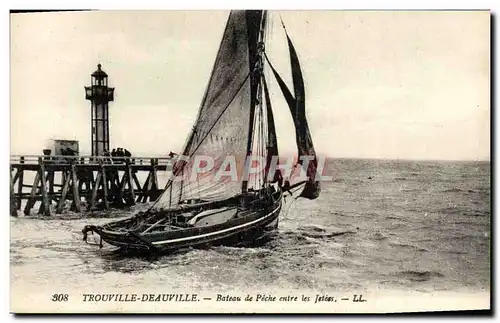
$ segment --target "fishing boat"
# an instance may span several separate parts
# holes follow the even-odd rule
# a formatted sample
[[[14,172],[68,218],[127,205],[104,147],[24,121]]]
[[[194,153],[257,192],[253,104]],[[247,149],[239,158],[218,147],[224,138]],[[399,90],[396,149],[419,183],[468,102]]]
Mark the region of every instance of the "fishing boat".
[[[321,186],[315,178],[318,164],[305,114],[305,93],[304,82],[296,50],[283,24],[283,29],[288,45],[293,84],[293,93],[288,87],[267,56],[266,51],[268,12],[261,10],[230,11],[207,87],[194,125],[187,138],[182,152],[176,160],[170,177],[163,192],[147,211],[140,212],[126,219],[112,222],[102,225],[87,225],[82,231],[86,243],[89,233],[100,235],[100,247],[105,242],[126,251],[141,251],[150,253],[167,252],[182,248],[208,246],[220,244],[238,246],[253,245],[277,229],[284,196],[293,189],[300,192],[297,196],[313,200],[319,196]],[[305,175],[301,180],[293,181],[291,176],[285,176],[277,168],[278,145],[271,97],[266,76],[273,75],[288,105],[295,128],[295,139],[298,151],[294,171],[300,169]],[[261,156],[264,166],[260,172],[251,172],[256,157]],[[200,161],[207,155],[213,160],[210,171],[200,172],[208,165],[202,166]]]

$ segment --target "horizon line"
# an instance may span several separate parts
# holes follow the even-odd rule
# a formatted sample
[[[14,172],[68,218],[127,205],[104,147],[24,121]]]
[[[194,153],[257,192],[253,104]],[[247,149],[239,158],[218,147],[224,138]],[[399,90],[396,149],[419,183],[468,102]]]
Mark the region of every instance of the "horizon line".
[[[354,160],[371,160],[394,161],[410,161],[433,162],[487,162],[491,163],[491,158],[485,159],[471,159],[467,158],[459,159],[443,159],[428,157],[430,158],[419,158],[397,157],[367,157],[345,156],[333,156],[319,152],[316,156],[323,156],[328,159],[334,159],[343,160],[347,159]],[[135,157],[142,157],[146,156],[155,157],[163,157],[168,156],[168,153],[164,154],[156,154],[149,152],[151,153],[138,154],[134,154]],[[13,151],[9,151],[9,156],[36,155],[38,154],[13,153]],[[287,152],[280,155],[284,157],[297,154]],[[81,156],[86,156],[91,154],[81,154]],[[43,153],[38,155],[43,156]]]

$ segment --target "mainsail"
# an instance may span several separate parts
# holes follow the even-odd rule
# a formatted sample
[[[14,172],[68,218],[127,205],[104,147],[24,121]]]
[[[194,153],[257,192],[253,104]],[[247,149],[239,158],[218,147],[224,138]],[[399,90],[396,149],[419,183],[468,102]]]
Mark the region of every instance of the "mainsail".
[[[182,155],[190,158],[189,161],[178,160],[173,170],[173,176],[177,178],[181,175],[185,180],[171,180],[167,185],[163,194],[155,203],[154,207],[169,207],[187,199],[217,200],[227,198],[241,193],[242,181],[234,181],[230,176],[224,176],[214,181],[214,175],[222,166],[227,156],[234,156],[236,161],[245,160],[248,149],[249,137],[251,133],[252,122],[256,97],[256,80],[253,72],[257,61],[257,44],[263,15],[263,11],[231,11],[226,26],[204,97],[194,126],[186,142]],[[191,174],[197,156],[209,156],[215,161],[211,172]]]

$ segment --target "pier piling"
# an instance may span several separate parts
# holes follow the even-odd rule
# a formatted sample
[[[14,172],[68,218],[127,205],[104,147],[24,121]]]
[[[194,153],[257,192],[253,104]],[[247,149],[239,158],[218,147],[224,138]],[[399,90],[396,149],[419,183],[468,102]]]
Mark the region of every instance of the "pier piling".
[[[23,211],[25,215],[30,215],[36,204],[40,203],[38,213],[47,216],[52,216],[53,210],[50,206],[55,205],[55,213],[62,214],[66,202],[71,201],[70,211],[82,212],[82,200],[86,202],[85,210],[89,211],[123,207],[155,200],[163,192],[158,186],[158,171],[168,171],[171,167],[171,158],[86,156],[11,156],[10,168],[11,216],[17,216],[17,210],[21,209],[22,202],[26,201]],[[137,175],[148,172],[144,184]],[[34,177],[32,184],[26,183],[30,172]]]

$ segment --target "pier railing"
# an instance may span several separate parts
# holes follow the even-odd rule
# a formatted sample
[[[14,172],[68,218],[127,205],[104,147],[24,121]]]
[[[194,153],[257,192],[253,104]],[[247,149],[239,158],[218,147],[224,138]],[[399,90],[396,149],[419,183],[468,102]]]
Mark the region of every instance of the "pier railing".
[[[55,155],[10,155],[10,164],[39,164],[42,160],[44,163],[61,164],[67,164],[72,162],[75,164],[98,165],[103,164],[118,164],[116,165],[127,163],[138,165],[144,165],[151,164],[170,167],[173,159],[169,157],[160,157],[156,156],[150,157],[128,157],[106,156],[77,156]]]
[[[158,182],[157,171],[170,171],[174,160],[169,157],[159,157],[155,156],[147,157],[86,156],[46,155],[10,155],[11,181],[11,215],[17,215],[17,210],[20,210],[22,201],[26,200],[24,214],[29,215],[36,202],[40,202],[39,214],[51,215],[51,205],[55,203],[57,213],[62,213],[65,201],[73,201],[70,210],[80,213],[82,197],[87,203],[87,210],[100,209],[105,209],[146,202],[155,200],[163,191]],[[34,179],[32,184],[25,183],[27,172],[34,173]],[[148,176],[138,176],[138,172]],[[29,193],[22,189],[29,189]]]

